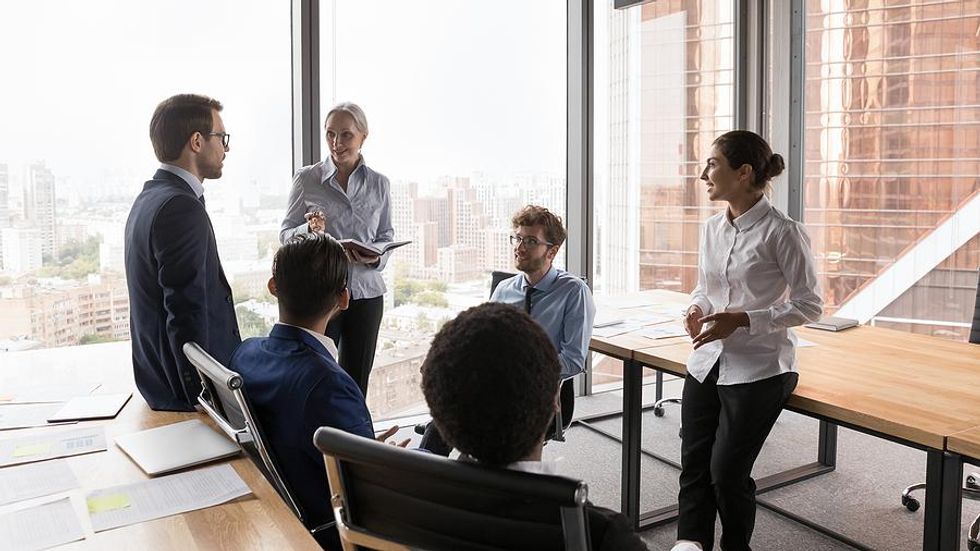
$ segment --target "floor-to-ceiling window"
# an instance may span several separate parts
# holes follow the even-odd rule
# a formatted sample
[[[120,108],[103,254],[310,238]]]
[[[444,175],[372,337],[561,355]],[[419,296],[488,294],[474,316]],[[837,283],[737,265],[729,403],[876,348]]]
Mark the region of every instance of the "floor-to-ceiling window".
[[[149,120],[156,105],[171,94],[192,92],[213,96],[224,104],[223,118],[232,137],[222,179],[205,182],[207,202],[225,271],[232,284],[243,336],[264,334],[276,317],[275,305],[265,290],[291,172],[290,7],[287,2],[177,0],[160,3],[101,0],[73,2],[40,0],[4,2],[0,10],[0,51],[4,51],[0,137],[0,351],[129,339],[128,301],[123,264],[123,228],[132,201],[157,168],[148,134]]]
[[[362,151],[366,162],[390,179],[396,240],[411,239],[413,244],[394,252],[384,272],[387,288],[384,318],[367,400],[373,415],[387,417],[425,411],[419,385],[419,368],[435,331],[459,311],[488,299],[491,270],[513,270],[512,248],[508,240],[511,216],[524,204],[538,204],[565,215],[566,60],[566,2],[558,0],[457,1],[320,0],[320,96],[323,115],[338,101],[352,101],[364,107],[371,131]]]

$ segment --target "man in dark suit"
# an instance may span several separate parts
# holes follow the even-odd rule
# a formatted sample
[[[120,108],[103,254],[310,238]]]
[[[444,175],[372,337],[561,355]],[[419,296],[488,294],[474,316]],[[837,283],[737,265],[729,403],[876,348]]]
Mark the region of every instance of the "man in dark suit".
[[[125,262],[130,304],[130,322],[135,382],[149,406],[154,410],[193,411],[201,386],[197,374],[182,352],[183,343],[195,341],[220,362],[227,364],[240,340],[231,291],[222,269],[210,220],[204,205],[204,180],[220,178],[229,140],[220,113],[222,106],[218,101],[204,96],[185,94],[171,97],[159,104],[150,121],[150,137],[156,156],[162,164],[135,200],[125,227]]]
[[[332,519],[328,484],[322,455],[313,444],[313,434],[319,426],[329,426],[368,438],[375,438],[371,416],[358,385],[338,364],[335,343],[323,333],[329,320],[348,307],[350,297],[347,285],[349,262],[343,247],[331,236],[318,234],[300,234],[288,241],[276,253],[268,289],[278,300],[280,321],[272,329],[269,338],[247,338],[233,355],[230,367],[242,376],[245,389],[258,420],[266,434],[287,486],[298,502],[308,528],[317,527]],[[339,545],[335,531],[316,538],[328,546]],[[396,426],[378,438],[382,441],[398,430]]]

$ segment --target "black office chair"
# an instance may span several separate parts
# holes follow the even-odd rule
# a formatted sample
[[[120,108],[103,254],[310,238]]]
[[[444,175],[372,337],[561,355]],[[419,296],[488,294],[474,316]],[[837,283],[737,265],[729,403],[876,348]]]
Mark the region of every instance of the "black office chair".
[[[585,508],[588,491],[583,482],[563,477],[491,468],[388,445],[323,426],[314,434],[314,443],[324,455],[335,519],[345,551],[354,551],[358,546],[380,550],[398,550],[423,549],[431,551],[560,550],[580,551],[590,549]]]
[[[198,403],[219,428],[243,448],[294,514],[310,531],[315,536],[333,526],[333,522],[311,527],[307,523],[301,507],[291,493],[280,473],[274,454],[267,444],[259,423],[255,417],[244,389],[241,375],[223,366],[195,342],[188,342],[183,345],[184,354],[199,373],[202,385]]]
[[[980,344],[980,270],[978,270],[978,279],[974,313],[972,321],[969,342],[975,344]],[[980,500],[980,473],[974,472],[967,476],[966,483],[963,489],[963,497],[974,500]],[[907,486],[902,493],[901,498],[902,505],[913,512],[919,509],[921,503],[910,494],[927,486],[923,483]],[[980,516],[978,516],[970,527],[968,534],[968,548],[972,551],[980,551]]]

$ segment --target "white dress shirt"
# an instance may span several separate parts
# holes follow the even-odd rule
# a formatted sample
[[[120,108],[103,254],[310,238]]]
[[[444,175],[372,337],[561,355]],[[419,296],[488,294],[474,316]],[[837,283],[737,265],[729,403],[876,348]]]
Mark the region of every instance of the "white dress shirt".
[[[203,196],[204,192],[203,182],[190,172],[178,166],[166,163],[162,163],[159,168],[176,175],[186,181],[199,199]]]
[[[687,366],[688,372],[702,383],[716,362],[720,361],[718,385],[730,385],[753,382],[796,370],[795,335],[787,328],[820,319],[823,304],[808,237],[803,226],[772,207],[764,195],[754,206],[737,218],[730,220],[727,209],[708,219],[703,226],[700,246],[698,283],[691,295],[692,305],[697,305],[705,315],[723,312],[747,312],[750,326],[738,328],[727,338],[709,342],[691,353]]]
[[[297,328],[307,332],[315,338],[324,346],[334,360],[338,362],[338,350],[333,340],[325,335],[311,330],[307,328],[293,325],[279,321],[278,324]]]

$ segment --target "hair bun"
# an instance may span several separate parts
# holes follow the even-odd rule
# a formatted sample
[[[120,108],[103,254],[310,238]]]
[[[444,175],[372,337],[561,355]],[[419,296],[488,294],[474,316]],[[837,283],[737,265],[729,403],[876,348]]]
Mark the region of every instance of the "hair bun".
[[[785,168],[785,162],[781,154],[775,153],[769,159],[766,170],[766,179],[774,178],[783,172]]]

